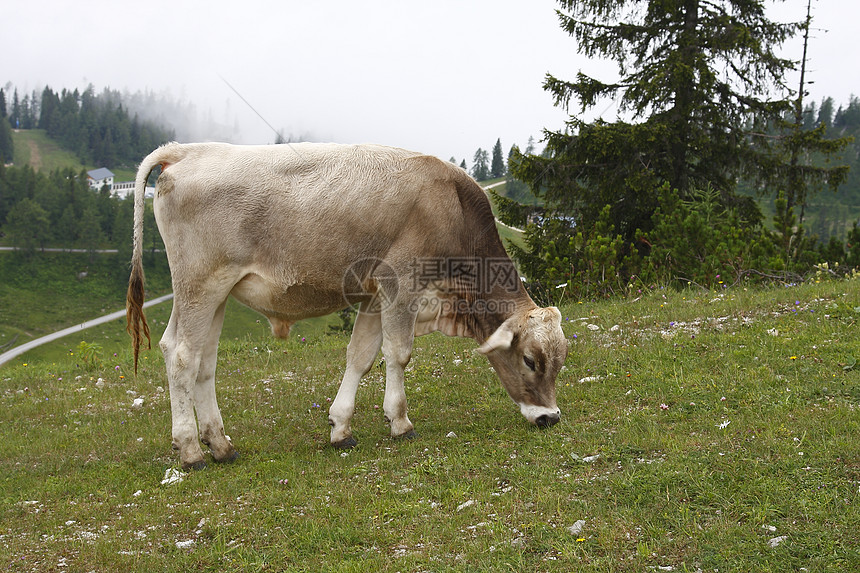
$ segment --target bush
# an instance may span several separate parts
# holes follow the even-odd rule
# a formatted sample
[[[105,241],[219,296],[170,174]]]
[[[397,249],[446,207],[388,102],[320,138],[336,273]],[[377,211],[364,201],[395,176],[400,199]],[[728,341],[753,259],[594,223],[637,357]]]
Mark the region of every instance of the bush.
[[[663,282],[693,283],[706,287],[738,282],[752,272],[781,267],[771,236],[760,224],[742,217],[739,209],[726,206],[719,192],[709,187],[691,192],[691,200],[681,200],[677,192],[665,186],[660,190],[660,206],[653,216],[654,228],[648,235],[651,250],[647,264]]]
[[[554,217],[543,218],[529,224],[525,234],[526,250],[510,244],[514,257],[527,277],[531,279],[532,291],[543,293],[544,302],[556,302],[562,291],[580,297],[606,296],[619,293],[625,289],[631,277],[639,271],[641,260],[635,248],[616,233],[611,222],[610,206],[606,206],[602,211],[596,225],[590,230],[579,230],[570,219]],[[567,286],[555,296],[556,287]]]

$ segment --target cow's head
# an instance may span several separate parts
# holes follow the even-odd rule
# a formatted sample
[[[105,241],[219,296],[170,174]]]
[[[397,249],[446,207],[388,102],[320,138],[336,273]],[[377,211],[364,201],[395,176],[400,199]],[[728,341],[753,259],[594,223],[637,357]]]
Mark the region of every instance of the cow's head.
[[[560,411],[556,403],[555,381],[567,355],[568,344],[561,327],[561,315],[556,307],[536,308],[515,314],[505,321],[476,351],[486,355],[499,376],[503,385],[513,400],[519,405],[521,412],[531,423],[544,427],[553,425],[560,420]]]

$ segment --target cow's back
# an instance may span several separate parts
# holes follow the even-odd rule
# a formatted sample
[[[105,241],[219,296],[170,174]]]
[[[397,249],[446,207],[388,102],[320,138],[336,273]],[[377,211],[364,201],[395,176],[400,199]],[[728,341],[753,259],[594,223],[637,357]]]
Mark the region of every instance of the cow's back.
[[[263,292],[280,293],[282,299],[255,304],[250,300],[244,301],[271,317],[284,300],[292,297],[311,314],[323,314],[343,305],[343,273],[361,259],[381,259],[400,276],[406,276],[416,259],[474,255],[475,240],[466,238],[471,233],[464,212],[464,191],[472,203],[483,201],[486,213],[490,210],[483,193],[462,170],[439,159],[399,149],[372,145],[296,144],[264,146],[236,146],[224,144],[175,144],[165,148],[165,163],[156,187],[155,211],[176,282],[178,274],[198,281],[200,274],[223,274],[225,279],[250,277],[234,294],[247,300]],[[309,309],[311,301],[320,308]],[[501,246],[493,226],[495,241]]]

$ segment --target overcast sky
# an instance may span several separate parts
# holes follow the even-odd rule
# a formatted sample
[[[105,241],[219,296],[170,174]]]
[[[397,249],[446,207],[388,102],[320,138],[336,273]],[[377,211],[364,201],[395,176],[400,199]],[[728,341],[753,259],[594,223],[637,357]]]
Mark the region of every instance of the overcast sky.
[[[269,124],[285,133],[338,142],[376,142],[470,161],[478,146],[489,150],[499,137],[506,152],[514,142],[524,147],[530,135],[540,141],[542,128],[562,128],[566,114],[552,105],[552,99],[541,87],[545,73],[572,80],[578,70],[610,80],[615,66],[591,61],[577,54],[574,40],[559,29],[553,0],[380,0],[311,2],[305,1],[150,0],[145,2],[44,0],[10,1],[0,19],[0,46],[5,59],[0,70],[0,86],[10,82],[22,96],[47,85],[57,91],[93,85],[98,93],[105,88],[134,92],[147,89],[195,102],[199,112],[239,126],[241,143],[271,143],[275,137],[270,128],[223,81],[229,82]],[[811,100],[832,96],[839,105],[858,92],[860,66],[856,57],[860,3],[856,0],[814,0],[815,37],[810,47]],[[777,2],[772,18],[779,21],[802,20],[807,0]],[[802,42],[798,37],[785,47],[785,56],[800,60]],[[597,110],[614,120],[613,107]]]

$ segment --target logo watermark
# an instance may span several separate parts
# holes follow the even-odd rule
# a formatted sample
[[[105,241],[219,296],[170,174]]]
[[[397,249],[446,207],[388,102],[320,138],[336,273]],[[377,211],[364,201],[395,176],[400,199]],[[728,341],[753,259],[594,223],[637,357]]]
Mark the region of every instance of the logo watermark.
[[[446,314],[498,313],[513,312],[514,303],[497,295],[517,292],[521,287],[521,281],[512,262],[506,258],[456,257],[437,257],[415,258],[407,265],[403,279],[385,260],[372,257],[357,260],[345,271],[342,284],[343,299],[355,310],[363,303],[365,312],[374,313],[382,312],[405,294],[412,306],[411,310],[419,312],[431,311]]]
[[[367,257],[359,260],[350,265],[344,273],[342,284],[342,292],[345,300],[356,312],[360,304],[365,304],[364,311],[370,313],[377,313],[381,312],[393,303],[397,298],[400,288],[400,282],[397,274],[391,266],[383,260],[373,257]]]
[[[477,295],[487,295],[500,288],[509,293],[517,292],[520,287],[518,274],[512,262],[505,258],[456,257],[448,258],[416,258],[410,263],[409,285],[412,293],[416,294],[426,291],[429,287],[442,292],[452,290],[453,284],[458,291],[468,291]]]

